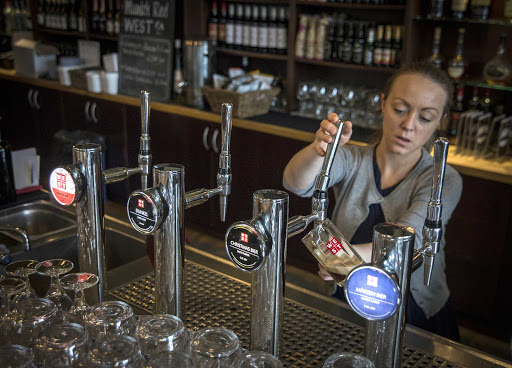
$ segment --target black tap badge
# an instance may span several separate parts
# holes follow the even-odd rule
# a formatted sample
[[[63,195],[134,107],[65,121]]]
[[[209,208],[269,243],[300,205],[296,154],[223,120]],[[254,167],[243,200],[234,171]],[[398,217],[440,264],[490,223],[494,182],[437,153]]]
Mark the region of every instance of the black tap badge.
[[[156,211],[155,204],[147,197],[141,194],[136,194],[138,195],[131,196],[128,203],[128,216],[130,221],[135,228],[139,231],[146,234],[153,233],[156,229],[157,220],[156,215]]]
[[[121,30],[118,47],[119,53],[119,90],[121,94],[138,97],[141,89],[151,91],[153,101],[167,102],[170,97],[173,51],[175,20],[175,1],[125,0],[121,15]]]
[[[249,226],[244,224],[240,224],[232,227],[226,235],[226,248],[228,255],[234,264],[242,270],[251,271],[257,270],[262,265],[265,258],[264,249],[265,244],[256,234],[256,232]]]

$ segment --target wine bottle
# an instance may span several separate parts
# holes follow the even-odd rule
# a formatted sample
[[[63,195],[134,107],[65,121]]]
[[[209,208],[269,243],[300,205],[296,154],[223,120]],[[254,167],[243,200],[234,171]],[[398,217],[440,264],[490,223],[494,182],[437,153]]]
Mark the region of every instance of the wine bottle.
[[[243,37],[242,48],[245,50],[249,50],[251,47],[251,32],[252,28],[251,13],[251,5],[249,4],[245,4],[244,9],[243,33]]]
[[[234,38],[234,47],[237,49],[241,49],[243,46],[243,36],[244,26],[243,17],[244,9],[242,4],[236,4],[236,13],[235,24],[234,31],[235,29]]]
[[[337,23],[335,42],[334,49],[335,55],[335,60],[341,62],[343,61],[343,48],[345,40],[345,24],[344,22],[341,18]]]
[[[94,33],[98,33],[99,31],[99,15],[98,4],[98,0],[93,0],[93,3],[91,17],[91,31]]]
[[[218,25],[217,30],[217,45],[220,47],[225,47],[226,43],[226,34],[227,12],[227,6],[225,2],[221,2],[221,8]]]
[[[368,66],[373,65],[374,52],[375,44],[374,46],[375,38],[375,27],[374,29],[373,27],[368,29],[367,35],[367,39],[365,45],[363,61],[363,64]]]
[[[451,110],[450,117],[450,123],[446,133],[450,136],[456,136],[459,124],[460,116],[464,111],[464,107],[463,103],[464,97],[464,86],[461,84],[456,84],[456,95],[455,102]]]
[[[288,36],[287,37],[288,30],[288,16],[286,7],[283,6],[279,8],[279,17],[277,37],[277,50],[278,54],[287,54]]]
[[[462,19],[467,9],[467,4],[468,0],[452,0],[451,8],[452,12],[452,16],[457,19]]]
[[[441,27],[436,27],[434,30],[434,36],[432,49],[432,53],[429,59],[430,62],[440,69],[442,68],[443,60],[442,56],[440,53],[440,47],[441,31],[442,31]]]
[[[458,33],[458,38],[456,52],[455,56],[448,62],[448,66],[447,71],[449,76],[454,80],[459,80],[463,78],[466,66],[465,60],[463,56],[463,46],[464,40],[465,28],[459,28]]]
[[[114,32],[117,36],[120,32],[121,25],[120,23],[121,3],[121,1],[120,0],[116,0],[116,4],[114,12]]]
[[[402,28],[398,25],[394,27],[394,34],[392,46],[391,51],[390,66],[393,67],[397,68],[400,66],[401,56],[401,47],[402,43],[401,38],[401,32]]]
[[[329,23],[327,36],[325,41],[324,50],[324,60],[333,60],[333,48],[335,41],[335,20],[336,19],[332,18]]]
[[[385,34],[384,45],[382,51],[382,60],[381,65],[386,66],[391,66],[391,61],[392,39],[392,26],[390,25],[386,25],[385,28]]]
[[[277,7],[275,6],[270,6],[269,11],[268,34],[268,52],[274,54],[278,53],[277,52],[277,33],[278,29],[277,22]]]
[[[106,13],[105,0],[100,0],[100,5],[98,13],[98,32],[102,34],[106,33]]]
[[[44,27],[45,23],[45,3],[43,0],[39,0],[38,2],[37,15],[37,22],[38,26],[43,27]]]
[[[365,32],[364,23],[358,23],[356,24],[355,33],[356,35],[354,40],[353,49],[352,62],[356,64],[362,64],[363,62],[363,55],[365,39],[364,40]]]
[[[86,19],[84,9],[84,5],[82,1],[83,0],[79,0],[77,3],[77,9],[78,31],[82,33],[86,33]]]
[[[350,22],[346,23],[346,36],[343,45],[342,61],[345,63],[351,63],[352,61],[353,50],[354,38],[354,23]]]
[[[502,33],[500,37],[500,41],[498,49],[496,55],[490,60],[485,64],[483,72],[485,80],[490,84],[501,85],[508,85],[512,80],[512,66],[506,57],[505,42],[506,44],[507,33]]]
[[[74,0],[70,0],[68,10],[67,12],[69,29],[71,31],[77,31],[78,29],[78,20],[76,10],[76,1]]]
[[[252,20],[250,24],[250,34],[249,47],[248,49],[252,51],[256,51],[258,50],[259,38],[259,7],[257,4],[253,4],[252,7]]]
[[[490,8],[491,4],[491,0],[471,0],[471,17],[474,19],[483,20],[487,20],[489,16]]]
[[[114,35],[115,30],[114,27],[114,7],[113,0],[108,0],[108,9],[106,17],[106,33],[110,35]]]
[[[377,36],[375,46],[373,62],[375,66],[381,66],[382,64],[383,58],[384,36],[384,26],[380,24],[377,28]]]
[[[225,31],[225,47],[229,48],[233,48],[234,47],[235,35],[235,4],[231,3],[228,6],[228,14],[226,22]]]
[[[218,22],[218,16],[217,1],[212,1],[209,19],[208,22],[208,35],[209,39],[213,45],[216,45],[217,40]]]
[[[259,52],[266,53],[269,51],[268,33],[267,12],[267,5],[260,5],[259,13],[260,15],[259,25],[258,50]]]
[[[444,2],[443,0],[431,0],[431,6],[429,14],[428,13],[427,18],[432,19],[438,19],[442,18],[443,14]]]

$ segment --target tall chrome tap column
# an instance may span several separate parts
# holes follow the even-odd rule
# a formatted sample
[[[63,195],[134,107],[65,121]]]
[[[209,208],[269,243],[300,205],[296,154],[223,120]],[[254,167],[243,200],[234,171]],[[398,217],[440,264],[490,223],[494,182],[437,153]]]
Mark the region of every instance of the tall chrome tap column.
[[[433,181],[431,195],[427,210],[427,216],[423,230],[423,243],[420,249],[414,250],[415,229],[400,224],[384,223],[375,225],[371,263],[356,267],[348,275],[345,284],[345,295],[350,305],[358,314],[367,319],[366,330],[365,355],[374,362],[376,368],[400,368],[405,329],[405,322],[407,306],[407,298],[411,274],[425,261],[424,283],[428,286],[431,278],[435,254],[439,249],[442,228],[441,217],[442,208],[441,197],[448,147],[448,141],[444,138],[439,138],[434,145]]]
[[[267,352],[277,357],[280,351],[282,336],[282,326],[284,319],[284,296],[285,286],[287,230],[289,197],[286,192],[275,190],[259,190],[253,194],[253,219],[233,224],[226,232],[226,248],[229,256],[236,266],[247,271],[253,271],[251,285],[251,324],[250,349]]]
[[[220,214],[222,221],[225,217],[227,198],[231,191],[231,176],[229,147],[231,127],[231,104],[222,104],[222,148],[219,160],[219,169],[217,177],[217,188],[211,189],[202,188],[185,193],[184,176],[185,169],[182,165],[166,163],[155,165],[153,169],[153,187],[148,189],[134,192],[130,195],[127,206],[128,216],[133,227],[138,231],[144,234],[154,234],[154,267],[156,313],[162,313],[171,314],[183,319],[185,318],[184,303],[184,253],[185,246],[184,231],[184,210],[203,203],[216,194],[221,196]]]
[[[151,162],[151,155],[149,147],[149,93],[141,90],[142,114],[141,119],[144,138],[144,152],[139,152],[139,157],[143,156],[144,160],[139,160],[140,166],[136,168],[114,168],[101,171],[101,146],[97,144],[78,144],[73,147],[73,164],[56,168],[50,175],[50,186],[52,194],[58,203],[67,206],[76,204],[79,263],[80,271],[96,274],[99,278],[98,284],[94,287],[87,290],[86,295],[90,304],[95,304],[104,300],[107,291],[106,280],[106,271],[104,251],[105,243],[104,216],[104,200],[103,185],[123,180],[136,173],[144,174]],[[143,145],[141,136],[141,150]]]

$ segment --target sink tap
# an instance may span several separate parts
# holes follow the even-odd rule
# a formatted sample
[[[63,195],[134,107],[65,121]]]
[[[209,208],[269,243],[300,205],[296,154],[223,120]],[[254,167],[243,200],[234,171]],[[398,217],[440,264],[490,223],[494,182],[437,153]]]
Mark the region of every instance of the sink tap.
[[[85,292],[91,304],[95,304],[104,300],[106,293],[106,271],[104,251],[104,245],[105,241],[103,188],[105,184],[115,183],[125,179],[136,173],[141,173],[144,177],[144,172],[150,169],[145,167],[150,165],[151,161],[148,130],[149,122],[149,92],[141,91],[142,108],[141,106],[143,131],[141,138],[141,153],[144,148],[144,161],[139,161],[139,168],[114,168],[101,171],[101,146],[97,144],[78,144],[73,147],[73,164],[56,168],[50,175],[50,186],[52,195],[58,203],[67,206],[76,204],[79,263],[80,271],[92,273],[98,276],[99,280],[98,284]],[[144,178],[141,183],[144,185]]]
[[[427,214],[422,233],[422,248],[414,251],[413,258],[413,272],[421,266],[422,260],[424,263],[424,283],[426,286],[430,285],[431,278],[434,264],[435,256],[439,249],[439,245],[442,235],[442,222],[441,218],[442,212],[442,203],[441,199],[443,186],[449,142],[446,138],[438,138],[434,145],[434,157],[431,196],[427,209]]]
[[[253,193],[253,219],[246,221],[236,222],[228,228],[225,238],[225,244],[228,255],[234,264],[239,268],[245,271],[252,272],[251,291],[251,333],[250,350],[261,350],[279,357],[282,333],[284,289],[286,270],[286,249],[287,239],[304,231],[312,221],[319,223],[325,220],[328,203],[327,191],[330,178],[330,173],[335,154],[340,140],[344,122],[336,124],[338,128],[337,134],[328,146],[321,171],[317,177],[315,191],[312,200],[312,213],[305,216],[296,216],[288,221],[289,198],[287,193],[276,190],[261,190]]]
[[[229,148],[232,104],[222,104],[222,150],[219,160],[219,169],[217,177],[218,188],[212,189],[199,189],[184,193],[184,177],[185,169],[182,165],[166,163],[154,165],[153,170],[153,187],[145,190],[134,191],[130,196],[127,205],[128,217],[133,227],[138,231],[144,234],[154,234],[154,255],[155,301],[156,313],[165,313],[174,315],[182,319],[185,319],[184,302],[184,278],[183,274],[185,241],[184,232],[184,213],[185,209],[202,204],[215,195],[221,195],[221,218],[225,216],[226,196],[230,194],[231,177]]]
[[[405,319],[407,308],[407,299],[411,275],[425,259],[424,281],[426,286],[430,282],[435,254],[438,250],[441,237],[441,212],[442,208],[441,197],[448,145],[448,141],[442,137],[435,142],[434,149],[433,182],[431,196],[427,211],[427,216],[423,230],[423,242],[421,250],[414,250],[415,229],[400,224],[388,223],[377,224],[374,228],[374,233],[371,263],[358,266],[351,270],[347,276],[344,290],[347,301],[354,311],[367,320],[366,327],[365,356],[372,360],[377,368],[397,368],[401,366],[401,359],[405,330]]]
[[[30,251],[31,247],[28,236],[24,230],[18,227],[11,225],[0,225],[0,231],[4,231],[13,232],[19,233],[23,238],[24,239],[25,251]]]

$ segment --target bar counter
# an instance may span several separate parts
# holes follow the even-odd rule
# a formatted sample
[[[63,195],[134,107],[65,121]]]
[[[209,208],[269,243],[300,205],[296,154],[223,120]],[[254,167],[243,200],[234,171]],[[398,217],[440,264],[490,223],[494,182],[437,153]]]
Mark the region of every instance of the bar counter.
[[[311,143],[314,138],[314,133],[318,127],[318,123],[311,119],[300,118],[279,113],[271,113],[249,119],[233,119],[233,126],[254,131]],[[512,160],[500,163],[480,158],[476,159],[472,156],[456,155],[453,143],[449,148],[448,163],[461,174],[506,184],[512,184]],[[97,94],[84,90],[63,86],[58,81],[53,81],[16,76],[14,70],[0,69],[0,78],[39,87],[48,88],[75,94],[131,106],[140,106],[139,98],[121,95]],[[167,103],[151,102],[152,110],[220,124],[221,119],[219,114],[184,106]],[[364,141],[367,135],[367,131],[360,133],[356,127],[350,144],[365,145]]]

